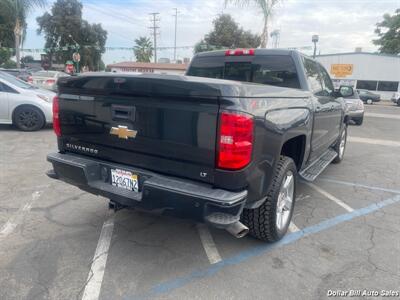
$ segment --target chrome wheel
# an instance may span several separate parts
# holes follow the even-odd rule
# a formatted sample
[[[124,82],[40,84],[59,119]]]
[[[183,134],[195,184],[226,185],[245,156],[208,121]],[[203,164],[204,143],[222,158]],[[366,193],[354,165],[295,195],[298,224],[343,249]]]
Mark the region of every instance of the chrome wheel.
[[[373,100],[372,99],[368,99],[367,102],[367,104],[372,104],[373,102]]]
[[[291,213],[293,207],[294,191],[294,174],[289,170],[286,174],[282,182],[278,197],[276,211],[276,225],[279,230],[283,230],[288,224]]]
[[[342,133],[340,142],[339,147],[339,155],[340,159],[343,158],[344,153],[346,144],[346,129],[344,129]]]

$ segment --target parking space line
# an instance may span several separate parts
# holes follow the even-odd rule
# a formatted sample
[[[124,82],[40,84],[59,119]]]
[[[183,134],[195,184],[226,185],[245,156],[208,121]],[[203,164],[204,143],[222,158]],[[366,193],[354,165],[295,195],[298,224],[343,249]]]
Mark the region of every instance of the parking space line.
[[[83,293],[82,300],[95,300],[99,299],[102,283],[106,266],[108,255],[110,245],[114,227],[114,215],[112,215],[104,222],[92,262],[85,289]]]
[[[396,147],[400,147],[400,142],[397,141],[387,140],[374,139],[358,137],[350,136],[349,135],[348,140],[349,142],[362,143],[377,145],[388,146]]]
[[[365,116],[369,117],[373,117],[389,119],[400,119],[400,116],[392,114],[385,114],[375,113],[371,113],[367,112],[366,114],[365,112]]]
[[[206,224],[197,223],[197,229],[204,249],[211,265],[219,262],[221,261],[221,257],[213,239],[213,238]]]
[[[364,184],[354,182],[350,182],[333,179],[327,178],[320,178],[319,180],[333,183],[350,186],[355,187],[359,187],[367,189],[380,191],[389,192],[391,193],[400,194],[400,190],[391,189],[379,187],[372,186]]]
[[[337,198],[331,194],[319,187],[309,182],[307,182],[305,183],[316,191],[324,196],[329,199],[333,201],[337,204],[342,207],[349,212],[351,212],[355,210],[341,200]]]
[[[18,226],[23,220],[26,213],[30,211],[31,208],[33,203],[40,197],[41,192],[40,191],[36,191],[31,194],[31,199],[26,203],[1,227],[0,234],[0,241],[2,240],[11,234]]]
[[[288,227],[289,231],[293,233],[294,232],[300,231],[300,229],[292,222],[290,222],[289,227],[289,229]]]
[[[164,294],[171,292],[176,289],[181,288],[197,280],[211,277],[224,268],[240,264],[248,260],[284,246],[296,242],[305,237],[325,231],[345,222],[349,221],[355,218],[368,215],[390,205],[400,203],[400,194],[393,197],[350,212],[345,213],[323,221],[317,224],[305,228],[297,232],[288,234],[281,240],[275,243],[269,244],[262,244],[243,251],[231,257],[225,259],[218,263],[203,269],[195,269],[189,274],[166,281],[152,286],[146,294],[138,295],[138,298],[152,298]],[[137,298],[125,296],[124,299]]]

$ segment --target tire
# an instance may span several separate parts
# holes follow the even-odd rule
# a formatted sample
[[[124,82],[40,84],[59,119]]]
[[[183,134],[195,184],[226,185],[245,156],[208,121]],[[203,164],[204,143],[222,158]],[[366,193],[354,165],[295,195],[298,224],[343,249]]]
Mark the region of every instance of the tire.
[[[334,148],[338,155],[337,154],[336,158],[331,162],[337,164],[341,162],[343,159],[346,146],[347,142],[347,125],[345,124],[344,123],[343,128],[339,136],[338,140],[335,145]],[[342,145],[343,147],[341,150],[341,143]],[[342,142],[343,142],[345,143],[343,145]]]
[[[263,204],[257,208],[253,209],[244,209],[241,216],[241,220],[249,229],[249,234],[258,239],[269,242],[274,242],[280,240],[286,233],[292,217],[295,201],[295,197],[297,178],[297,169],[295,163],[291,158],[281,155],[275,169],[271,187]],[[288,188],[286,195],[291,196],[291,201],[281,202],[288,197],[282,199],[282,196],[286,194],[282,190],[285,182],[288,182]],[[282,212],[279,216],[284,214],[285,218],[278,219],[278,214],[279,210]],[[278,209],[278,204],[281,204],[287,210]],[[279,220],[281,221],[279,226],[278,224]],[[277,201],[281,199],[280,203]]]
[[[400,99],[398,99],[397,102],[397,106],[400,106]]]
[[[373,104],[373,100],[371,99],[367,99],[366,102],[367,104],[372,105]]]
[[[39,108],[32,106],[23,106],[16,108],[13,114],[13,124],[18,128],[23,131],[35,131],[39,130],[44,127],[45,123],[45,119],[43,113]]]
[[[359,117],[361,118],[354,118],[353,120],[355,124],[359,126],[363,124],[363,117]]]

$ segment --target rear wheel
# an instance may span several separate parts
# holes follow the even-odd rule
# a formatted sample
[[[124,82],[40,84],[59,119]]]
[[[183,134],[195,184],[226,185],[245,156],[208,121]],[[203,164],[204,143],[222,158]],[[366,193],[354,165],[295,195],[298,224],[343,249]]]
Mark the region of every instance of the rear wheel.
[[[400,99],[397,100],[397,105],[400,106]]]
[[[272,184],[265,201],[262,205],[254,209],[244,209],[240,220],[249,228],[249,234],[258,239],[270,242],[279,241],[286,233],[292,217],[295,199],[295,192],[297,176],[297,170],[294,161],[290,158],[285,156],[281,156],[276,167],[274,176],[272,180]]]
[[[333,163],[340,163],[343,159],[347,141],[347,125],[345,124],[344,123],[343,128],[339,136],[338,140],[335,145],[334,148],[338,155],[336,157],[333,161]]]
[[[33,106],[22,106],[15,109],[13,116],[13,124],[21,130],[24,131],[36,131],[41,129],[45,124],[45,119],[43,114],[41,110]]]
[[[371,99],[367,99],[366,103],[369,104],[373,104],[373,100]]]

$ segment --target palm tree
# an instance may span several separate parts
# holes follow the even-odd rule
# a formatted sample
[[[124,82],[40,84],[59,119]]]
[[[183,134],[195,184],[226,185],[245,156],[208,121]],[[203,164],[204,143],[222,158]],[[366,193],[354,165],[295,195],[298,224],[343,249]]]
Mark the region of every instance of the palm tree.
[[[138,37],[140,38],[134,40],[136,44],[134,47],[134,54],[138,62],[150,62],[153,55],[153,46],[151,41],[150,38],[146,37]]]
[[[280,1],[278,0],[225,0],[225,6],[229,3],[233,2],[236,5],[243,6],[247,6],[251,4],[249,3],[254,3],[261,11],[263,15],[263,31],[261,35],[261,42],[260,47],[262,48],[266,48],[268,40],[268,23],[271,16],[273,12],[274,6]]]
[[[46,3],[46,0],[5,0],[13,19],[15,20],[14,29],[15,46],[17,67],[20,68],[20,47],[22,43],[22,34],[26,26],[26,18],[28,14],[33,8],[38,7],[44,7]]]

